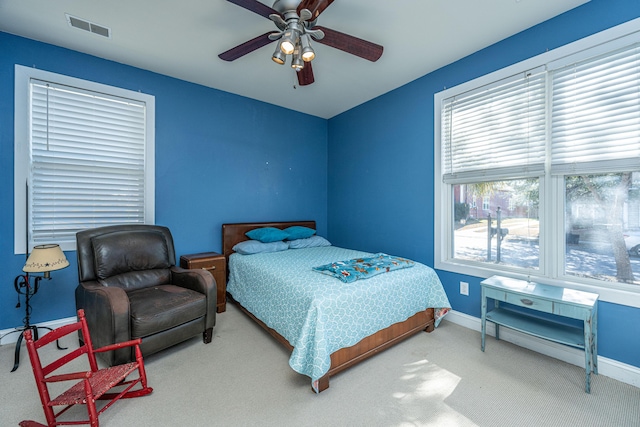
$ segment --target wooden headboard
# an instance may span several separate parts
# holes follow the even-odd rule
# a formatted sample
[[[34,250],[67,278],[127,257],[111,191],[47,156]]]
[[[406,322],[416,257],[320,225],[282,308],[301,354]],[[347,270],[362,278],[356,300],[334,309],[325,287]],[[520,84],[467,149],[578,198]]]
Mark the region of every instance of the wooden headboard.
[[[268,222],[246,223],[230,223],[222,225],[222,243],[223,253],[228,263],[229,256],[233,253],[233,247],[238,243],[249,239],[244,233],[256,228],[267,227],[273,227],[283,229],[293,226],[302,226],[316,229],[316,225],[315,221],[290,221],[288,222]]]

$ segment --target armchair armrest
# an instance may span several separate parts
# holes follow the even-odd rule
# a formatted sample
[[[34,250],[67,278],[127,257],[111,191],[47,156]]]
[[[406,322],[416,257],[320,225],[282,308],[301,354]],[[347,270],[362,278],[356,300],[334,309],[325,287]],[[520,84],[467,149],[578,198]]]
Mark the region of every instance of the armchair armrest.
[[[207,302],[206,328],[212,328],[215,324],[215,320],[217,300],[217,285],[211,273],[205,270],[187,269],[175,266],[171,266],[172,282],[174,285],[186,288],[205,294]]]
[[[211,273],[205,270],[193,269],[186,269],[176,266],[171,266],[172,281],[174,285],[183,287],[205,294],[213,291],[215,298],[215,292],[217,289],[217,285]]]
[[[123,289],[116,287],[106,287],[95,281],[86,281],[80,283],[76,289],[76,309],[84,309],[93,344],[97,347],[101,347],[115,343],[127,341],[131,338],[129,298]],[[132,360],[132,354],[129,349],[123,348],[115,351],[108,356],[109,365],[121,364]]]

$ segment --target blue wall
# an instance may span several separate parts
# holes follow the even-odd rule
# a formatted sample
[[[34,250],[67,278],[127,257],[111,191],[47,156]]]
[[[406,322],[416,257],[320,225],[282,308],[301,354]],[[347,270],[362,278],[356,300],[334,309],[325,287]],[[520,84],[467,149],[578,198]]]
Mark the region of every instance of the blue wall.
[[[21,273],[24,255],[14,255],[13,201],[14,163],[14,64],[22,65],[146,93],[155,96],[156,108],[156,223],[168,226],[174,237],[177,254],[221,250],[221,224],[228,222],[316,219],[320,235],[327,235],[327,151],[328,125],[326,120],[98,58],[0,32],[0,183],[0,321],[0,330],[22,325],[24,306],[16,310],[17,296],[13,288],[14,277]],[[77,284],[76,252],[66,252],[71,267],[52,273],[52,281],[43,281],[40,291],[32,301],[34,323],[73,316],[75,309],[74,290]],[[292,123],[289,134],[305,135],[304,139],[283,138],[281,133],[273,132],[273,123]]]
[[[329,160],[328,237],[335,244],[376,252],[380,251],[408,257],[434,266],[434,234],[433,230],[434,208],[433,172],[434,152],[433,104],[435,93],[521,61],[640,16],[640,3],[636,0],[593,0],[586,4],[480,51],[418,79],[402,87],[331,119],[329,123]],[[640,341],[637,337],[637,327],[640,323],[640,309],[599,302],[599,353],[603,356],[640,367]],[[454,310],[480,318],[480,278],[438,271]],[[459,295],[459,281],[470,282],[470,296]]]
[[[433,227],[434,209],[433,178],[433,95],[437,92],[640,16],[640,3],[636,0],[593,0],[587,4],[476,53],[328,121],[64,49],[0,33],[0,233],[0,330],[20,325],[25,311],[15,308],[16,296],[12,286],[14,276],[20,272],[25,258],[13,254],[13,106],[14,63],[147,93],[156,96],[156,222],[170,227],[175,237],[177,254],[220,250],[220,225],[225,222],[285,219],[316,219],[320,235],[327,235],[334,244],[371,251],[381,251],[409,257],[433,266]],[[600,355],[640,367],[640,342],[629,325],[640,325],[640,310],[608,303],[599,303]],[[74,315],[74,290],[77,283],[75,252],[67,252],[71,267],[53,274],[33,301],[35,323]],[[455,310],[480,317],[479,278],[439,271]],[[294,123],[307,138],[303,141],[289,141],[271,132],[272,124],[286,120]],[[459,280],[470,282],[470,297],[460,296],[457,289]]]

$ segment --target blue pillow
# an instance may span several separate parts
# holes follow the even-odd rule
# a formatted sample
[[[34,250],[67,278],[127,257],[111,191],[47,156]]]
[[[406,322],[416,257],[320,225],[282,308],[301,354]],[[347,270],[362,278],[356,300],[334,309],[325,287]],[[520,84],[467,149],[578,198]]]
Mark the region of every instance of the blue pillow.
[[[264,227],[251,230],[244,234],[251,239],[259,241],[265,243],[275,242],[284,240],[288,237],[288,233],[280,229],[273,227]]]
[[[299,239],[308,238],[312,236],[316,233],[316,230],[307,227],[299,226],[291,226],[284,230],[288,235],[288,240],[294,240]]]
[[[324,238],[316,235],[308,238],[300,239],[289,241],[289,248],[294,249],[316,247],[331,246],[331,243]]]
[[[243,255],[248,255],[252,254],[274,252],[283,251],[288,249],[288,243],[281,241],[265,243],[261,242],[257,240],[248,240],[246,241],[240,242],[233,247],[234,251]]]

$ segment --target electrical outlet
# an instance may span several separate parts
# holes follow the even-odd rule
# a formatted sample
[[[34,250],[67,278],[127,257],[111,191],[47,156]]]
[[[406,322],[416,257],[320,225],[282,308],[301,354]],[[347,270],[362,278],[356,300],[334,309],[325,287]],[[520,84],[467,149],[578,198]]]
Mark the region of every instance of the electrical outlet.
[[[460,285],[460,294],[468,296],[469,294],[469,284],[466,282],[462,282],[461,280]]]

